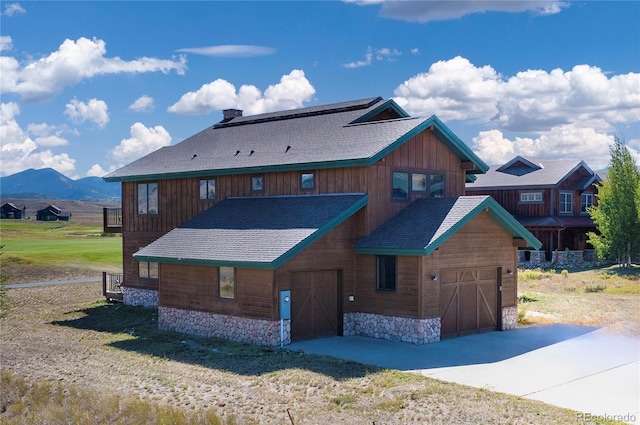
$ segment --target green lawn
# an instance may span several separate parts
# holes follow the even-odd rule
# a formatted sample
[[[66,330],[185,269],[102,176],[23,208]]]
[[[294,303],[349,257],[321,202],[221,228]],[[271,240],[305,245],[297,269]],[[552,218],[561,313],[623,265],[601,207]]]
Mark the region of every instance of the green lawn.
[[[75,267],[94,266],[108,266],[122,263],[122,240],[120,236],[109,237],[103,236],[101,228],[76,224],[72,222],[46,222],[7,220],[0,220],[0,245],[5,245],[2,249],[2,261],[6,264],[26,264],[46,266],[63,265],[71,265]]]

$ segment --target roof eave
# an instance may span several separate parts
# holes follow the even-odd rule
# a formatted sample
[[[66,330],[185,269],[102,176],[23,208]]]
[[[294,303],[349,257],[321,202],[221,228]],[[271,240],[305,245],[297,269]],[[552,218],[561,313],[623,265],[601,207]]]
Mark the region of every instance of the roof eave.
[[[509,233],[512,237],[524,239],[528,246],[537,250],[541,248],[542,243],[537,239],[496,201],[492,198],[487,196],[485,200],[480,203],[446,231],[436,238],[429,242],[427,246],[422,250],[410,249],[399,249],[384,247],[377,248],[371,247],[357,248],[356,252],[360,253],[384,255],[418,255],[425,256],[430,254],[436,250],[451,237],[460,230],[474,218],[483,211],[485,211]]]

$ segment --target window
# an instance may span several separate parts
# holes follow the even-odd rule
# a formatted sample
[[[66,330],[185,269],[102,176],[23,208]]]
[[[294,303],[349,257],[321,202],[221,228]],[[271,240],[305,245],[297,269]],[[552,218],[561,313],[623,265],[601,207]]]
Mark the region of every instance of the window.
[[[380,291],[387,291],[392,292],[396,290],[396,269],[397,257],[393,256],[376,256],[376,289]]]
[[[392,183],[393,190],[392,193],[392,198],[395,200],[409,200],[409,173],[403,172],[393,172]]]
[[[225,299],[235,299],[235,269],[232,267],[219,267],[218,273],[219,289],[219,297]]]
[[[261,175],[251,176],[251,190],[254,191],[263,191],[263,176]]]
[[[199,196],[200,200],[216,200],[216,183],[214,179],[209,179],[207,180],[199,180]]]
[[[137,199],[138,207],[138,214],[143,215],[158,215],[158,183],[143,183],[138,185],[138,195]]]
[[[393,187],[392,199],[405,201],[410,199],[409,184],[411,193],[421,194],[421,196],[427,195],[431,197],[443,197],[445,192],[445,179],[443,174],[412,173],[396,171],[393,174],[392,188]]]
[[[581,207],[581,211],[580,209],[581,214],[588,214],[588,208],[592,206],[593,204],[593,194],[591,193],[582,193],[580,199]]]
[[[573,192],[559,192],[559,214],[569,214],[573,213]]]
[[[300,186],[302,190],[311,190],[315,188],[315,184],[314,173],[301,173],[301,177]]]
[[[412,183],[411,190],[414,192],[426,192],[427,190],[427,174],[417,173],[412,173]]]
[[[444,175],[440,174],[431,174],[429,177],[429,183],[430,191],[429,193],[431,197],[444,197]]]
[[[541,203],[542,201],[542,192],[521,192],[520,195],[520,202],[523,203]]]
[[[158,271],[158,262],[151,262],[139,261],[139,277],[144,278],[158,279],[159,274]]]

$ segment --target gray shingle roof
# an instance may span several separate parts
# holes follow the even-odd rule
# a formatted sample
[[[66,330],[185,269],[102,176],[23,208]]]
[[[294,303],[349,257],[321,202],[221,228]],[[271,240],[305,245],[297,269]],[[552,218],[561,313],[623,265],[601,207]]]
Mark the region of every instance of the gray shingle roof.
[[[484,172],[488,167],[473,152],[435,117],[406,117],[372,122],[354,123],[358,118],[388,104],[397,110],[402,110],[392,101],[384,101],[378,97],[364,100],[262,115],[235,118],[227,123],[210,127],[175,145],[162,148],[106,176],[106,181],[130,181],[134,180],[245,173],[258,171],[293,170],[364,165],[375,161],[416,134],[433,125],[437,136],[463,161],[471,161],[477,166],[475,172]]]
[[[363,194],[229,198],[224,200],[138,251],[134,256],[139,260],[165,263],[221,265],[275,269],[352,215],[366,204],[367,196]]]
[[[478,214],[486,209],[492,218],[513,236],[525,239],[530,246],[539,248],[541,244],[534,236],[523,227],[492,198],[488,196],[462,196],[455,198],[422,198],[415,201],[410,205],[366,237],[357,242],[356,251],[361,253],[399,255],[426,255],[433,251]]]
[[[550,187],[558,185],[581,167],[585,169],[588,174],[594,176],[599,181],[599,177],[581,160],[550,160],[535,158],[516,157],[506,164],[502,165],[492,165],[485,174],[477,175],[475,182],[465,184],[468,191],[496,188],[505,189],[531,187]],[[588,179],[582,183],[587,183]]]

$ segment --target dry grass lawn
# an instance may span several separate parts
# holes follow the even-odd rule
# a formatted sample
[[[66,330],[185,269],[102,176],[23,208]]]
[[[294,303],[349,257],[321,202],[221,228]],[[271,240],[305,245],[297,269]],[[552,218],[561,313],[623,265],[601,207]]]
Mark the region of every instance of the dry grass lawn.
[[[35,393],[44,392],[58,406],[53,414],[42,414],[43,407],[14,392],[3,390],[0,399],[0,419],[1,423],[71,423],[83,414],[101,423],[137,423],[122,419],[136,409],[166,419],[166,423],[181,423],[168,407],[192,414],[208,412],[185,422],[255,424],[290,424],[289,413],[295,424],[481,424],[576,424],[575,412],[538,402],[427,378],[414,374],[396,372],[330,358],[232,343],[209,338],[197,338],[156,330],[156,310],[104,303],[99,282],[8,290],[11,309],[5,318],[0,319],[0,362],[4,384],[13,381]],[[530,277],[520,270],[521,308],[526,309],[525,322],[555,322],[592,324],[618,323],[622,331],[633,331],[639,320],[638,275],[601,278],[597,272],[589,271],[564,274],[539,271],[543,276]],[[89,400],[84,404],[63,401],[74,397]],[[588,292],[599,284],[608,288]],[[153,424],[154,419],[137,421]]]

